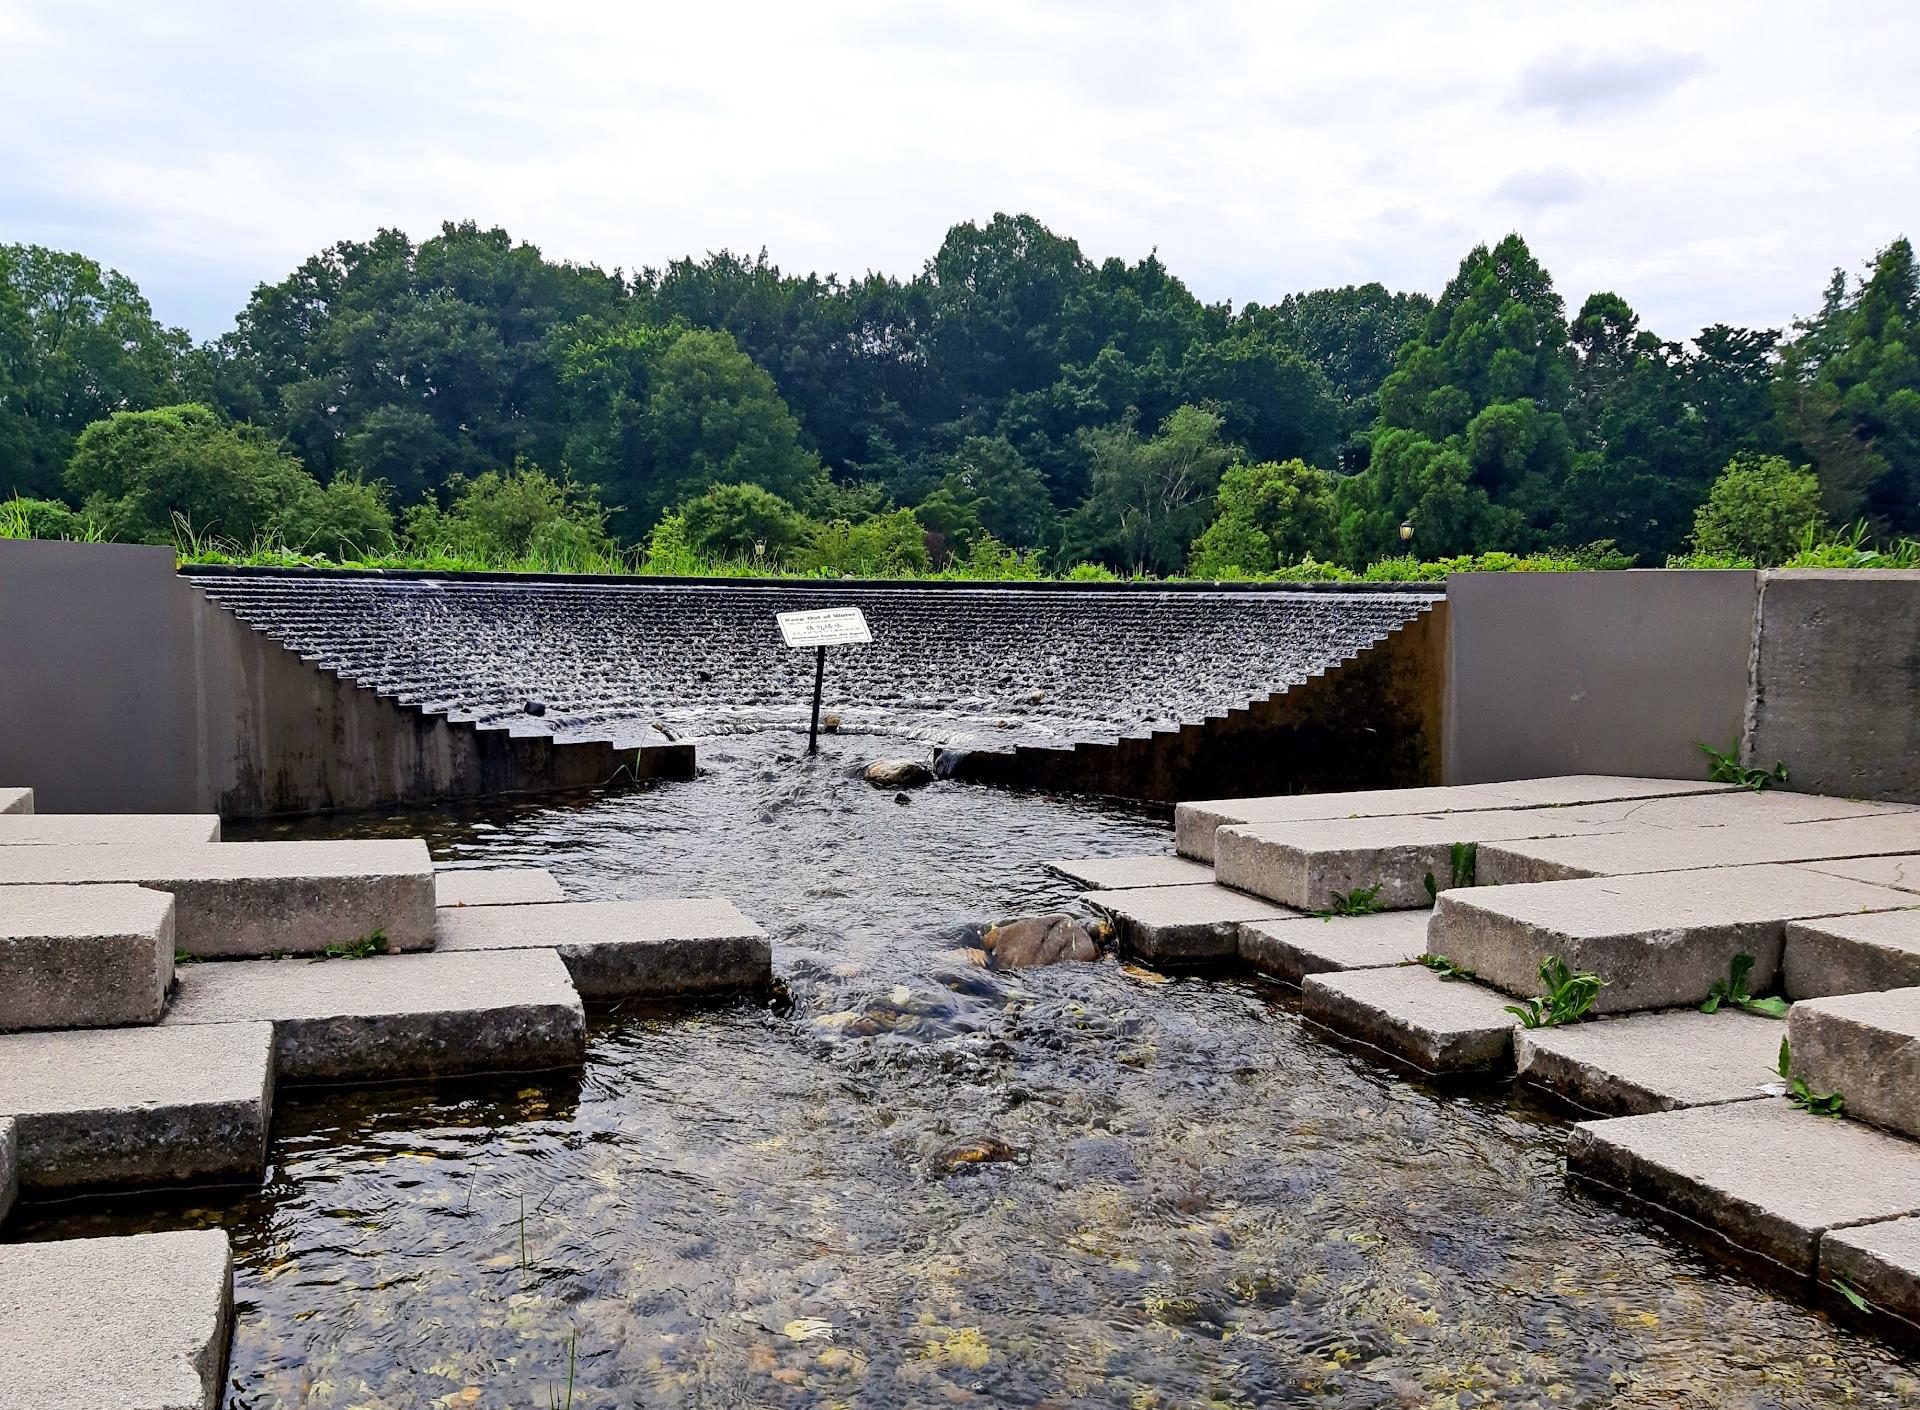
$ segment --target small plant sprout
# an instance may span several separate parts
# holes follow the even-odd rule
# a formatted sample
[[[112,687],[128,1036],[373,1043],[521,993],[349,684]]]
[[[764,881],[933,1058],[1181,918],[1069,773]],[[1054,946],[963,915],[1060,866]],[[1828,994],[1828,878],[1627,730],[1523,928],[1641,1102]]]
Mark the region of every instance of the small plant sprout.
[[[1475,978],[1475,970],[1458,965],[1445,956],[1434,954],[1422,954],[1411,961],[1433,970],[1442,980],[1470,980]]]
[[[1782,784],[1788,782],[1788,772],[1783,762],[1777,761],[1771,770],[1749,768],[1741,763],[1739,742],[1737,737],[1730,742],[1728,751],[1720,751],[1704,743],[1697,744],[1710,762],[1709,777],[1711,781],[1735,784],[1758,793],[1773,784]]]
[[[1331,892],[1332,907],[1312,913],[1324,919],[1330,919],[1337,916],[1359,916],[1376,913],[1385,908],[1377,899],[1384,883],[1377,883],[1369,888],[1355,888],[1347,892],[1335,891]]]
[[[574,1328],[570,1334],[567,1346],[567,1376],[563,1395],[554,1389],[549,1389],[549,1410],[571,1410],[573,1403],[576,1374],[578,1329]]]
[[[1871,1311],[1871,1304],[1856,1290],[1844,1280],[1835,1278],[1830,1285],[1838,1293],[1857,1311],[1866,1312]]]
[[[1450,846],[1450,884],[1452,888],[1475,886],[1477,866],[1477,842],[1456,842]],[[1439,887],[1432,872],[1427,872],[1422,880],[1431,903],[1437,903]]]
[[[350,942],[328,944],[316,958],[315,962],[334,959],[359,960],[386,953],[388,949],[388,941],[383,930],[376,930],[370,934]]]
[[[1838,1093],[1819,1094],[1812,1091],[1803,1079],[1793,1077],[1790,1073],[1790,1042],[1783,1036],[1780,1047],[1777,1071],[1787,1087],[1786,1096],[1790,1103],[1812,1115],[1838,1119],[1844,1117],[1844,1098]]]
[[[1586,1015],[1607,983],[1591,972],[1574,972],[1558,957],[1549,956],[1542,962],[1539,973],[1547,991],[1543,996],[1526,1000],[1522,1004],[1503,1006],[1528,1029],[1566,1025],[1576,1022]]]
[[[1713,1014],[1726,1004],[1763,1016],[1779,1019],[1785,1019],[1789,1007],[1785,999],[1778,997],[1754,998],[1750,992],[1749,978],[1755,962],[1752,954],[1742,951],[1732,960],[1729,978],[1715,981],[1705,1002],[1699,1006],[1703,1014]]]

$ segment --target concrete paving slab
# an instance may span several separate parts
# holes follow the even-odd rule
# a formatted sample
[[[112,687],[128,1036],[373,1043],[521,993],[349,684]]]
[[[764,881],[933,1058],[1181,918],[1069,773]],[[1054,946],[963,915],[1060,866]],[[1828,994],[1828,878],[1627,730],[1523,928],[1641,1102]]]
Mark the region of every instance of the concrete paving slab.
[[[1447,980],[1420,965],[1308,975],[1301,985],[1302,1010],[1309,1019],[1346,1037],[1367,1043],[1432,1074],[1507,1071],[1511,1068],[1513,1017],[1504,1011],[1507,997],[1464,979]]]
[[[1046,864],[1048,870],[1089,889],[1105,891],[1170,886],[1209,885],[1216,879],[1210,866],[1177,856],[1159,855],[1052,861]]]
[[[1404,963],[1424,953],[1428,912],[1393,911],[1354,917],[1307,917],[1245,923],[1239,930],[1239,952],[1241,959],[1259,971],[1296,985],[1312,974],[1387,967]]]
[[[584,1061],[585,1027],[582,1003],[559,956],[549,949],[378,956],[362,959],[254,961],[198,964],[181,969],[178,991],[161,1028],[261,1022],[272,1024],[278,1076],[283,1080],[346,1081],[399,1079],[497,1071],[532,1071],[578,1066]]]
[[[20,1180],[24,1189],[58,1189],[172,1185],[200,1181],[257,1179],[264,1170],[274,1082],[271,1028],[265,1023],[182,1029],[157,1027],[18,1034],[0,1037],[0,1111],[14,1115],[18,1129]]]
[[[1705,780],[1589,774],[1570,774],[1499,782],[1490,786],[1499,789],[1511,806],[1563,807],[1622,800],[1703,795],[1734,791],[1738,785],[1713,783]]]
[[[1920,909],[1791,922],[1786,926],[1781,991],[1792,1000],[1920,986]]]
[[[0,1225],[4,1223],[17,1198],[19,1183],[17,1124],[12,1116],[0,1116]]]
[[[1228,959],[1238,956],[1238,929],[1242,922],[1297,916],[1299,912],[1216,885],[1203,886],[1153,887],[1083,893],[1081,899],[1110,917],[1122,949],[1146,959],[1179,963]]]
[[[1920,813],[1894,813],[1823,821],[1758,823],[1690,830],[1630,830],[1587,837],[1567,836],[1538,840],[1494,842],[1481,851],[1478,878],[1484,886],[1593,877],[1920,852]]]
[[[30,788],[0,788],[0,815],[32,815],[34,811],[34,791]]]
[[[5,1327],[5,1354],[0,1356],[0,1410],[213,1410],[220,1402],[232,1323],[232,1263],[228,1235],[215,1229],[0,1246],[0,1327]]]
[[[1793,1005],[1786,1024],[1791,1042],[1791,1074],[1819,1093],[1837,1092],[1845,1099],[1845,1115],[1920,1139],[1920,986],[1889,991],[1818,998]]]
[[[1612,831],[1646,828],[1694,828],[1837,820],[1862,817],[1920,813],[1920,806],[1891,802],[1836,798],[1771,790],[1758,793],[1738,787],[1713,793],[1673,795],[1569,805],[1559,810],[1581,821],[1603,825],[1599,830]]]
[[[1696,1005],[1707,998],[1715,981],[1728,977],[1734,957],[1743,951],[1755,957],[1749,985],[1756,995],[1772,989],[1780,966],[1786,921],[1911,906],[1911,894],[1786,866],[1755,866],[1715,870],[1659,873],[1449,891],[1440,895],[1428,932],[1428,949],[1474,970],[1482,981],[1520,997],[1539,993],[1542,959],[1555,955],[1576,971],[1593,971],[1605,981],[1592,1010],[1597,1015]]]
[[[228,842],[111,847],[60,845],[0,848],[0,885],[130,883],[170,892],[176,899],[175,944],[186,955],[208,958],[315,952],[381,932],[394,950],[422,949],[433,943],[434,871],[424,843],[406,840]]]
[[[1819,1281],[1830,1285],[1839,1280],[1881,1310],[1920,1326],[1920,1218],[1904,1218],[1825,1232],[1819,1246]]]
[[[1920,893],[1920,855],[1903,854],[1868,857],[1822,860],[1804,864],[1806,869],[1829,875],[1858,880],[1899,890]]]
[[[437,871],[435,875],[436,906],[440,908],[551,903],[565,901],[564,892],[551,872],[541,868],[474,868]]]
[[[614,999],[726,992],[760,987],[771,981],[771,947],[763,930],[723,898],[661,898],[657,899],[473,907],[443,910],[439,923],[437,952],[552,949],[561,957],[583,999]]]
[[[221,841],[221,823],[217,814],[0,814],[0,845],[84,845],[133,846],[176,843],[199,844]]]
[[[174,966],[174,902],[172,896],[135,886],[0,886],[0,1032],[155,1023],[161,1017]]]
[[[1821,1237],[1829,1230],[1920,1213],[1920,1146],[1857,1122],[1814,1116],[1776,1098],[1578,1123],[1566,1147],[1568,1173],[1631,1196],[1714,1233],[1734,1247],[1771,1260],[1804,1277],[1814,1274]]]
[[[1779,1092],[1778,1050],[1786,1029],[1780,1021],[1725,1009],[1710,1016],[1692,1010],[1672,1010],[1556,1027],[1514,1031],[1517,1075],[1588,1111],[1604,1115],[1628,1115],[1762,1098]]]

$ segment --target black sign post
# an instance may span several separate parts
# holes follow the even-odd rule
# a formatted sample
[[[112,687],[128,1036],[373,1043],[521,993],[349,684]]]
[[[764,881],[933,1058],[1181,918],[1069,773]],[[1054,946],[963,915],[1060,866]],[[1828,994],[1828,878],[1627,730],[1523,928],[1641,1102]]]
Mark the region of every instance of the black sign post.
[[[838,607],[825,609],[775,614],[785,644],[792,648],[813,647],[817,654],[809,733],[808,754],[816,754],[828,646],[870,643],[873,639],[863,614],[858,607]]]
[[[818,733],[827,650],[825,645],[816,647],[816,667],[809,734],[808,754],[817,754]]]

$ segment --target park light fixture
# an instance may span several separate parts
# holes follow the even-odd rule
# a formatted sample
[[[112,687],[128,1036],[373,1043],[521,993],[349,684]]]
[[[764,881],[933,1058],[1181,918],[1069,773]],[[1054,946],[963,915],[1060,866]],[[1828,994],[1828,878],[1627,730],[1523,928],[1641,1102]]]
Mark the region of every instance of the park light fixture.
[[[1399,528],[1399,536],[1402,542],[1410,542],[1414,535],[1414,526],[1410,518],[1403,521]]]

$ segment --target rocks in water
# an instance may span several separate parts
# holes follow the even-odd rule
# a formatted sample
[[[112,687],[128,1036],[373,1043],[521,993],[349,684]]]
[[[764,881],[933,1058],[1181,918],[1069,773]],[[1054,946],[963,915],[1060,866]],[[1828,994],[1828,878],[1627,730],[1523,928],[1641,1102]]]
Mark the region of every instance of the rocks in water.
[[[547,712],[547,707],[544,702],[536,698],[526,700],[524,704],[524,711],[528,716],[543,717]]]
[[[1020,1153],[1016,1148],[998,1139],[989,1137],[966,1142],[943,1151],[934,1157],[933,1166],[944,1174],[978,1165],[1014,1162],[1019,1159]]]
[[[913,759],[878,760],[868,766],[864,774],[865,780],[876,787],[895,789],[919,787],[931,782],[934,776],[932,768],[924,761]]]
[[[834,734],[840,730],[842,723],[840,715],[828,713],[821,717],[820,728],[823,733]]]
[[[994,967],[1002,969],[1045,965],[1068,961],[1088,962],[1099,958],[1099,947],[1086,926],[1074,916],[1062,911],[1002,921],[988,928],[981,941]]]

